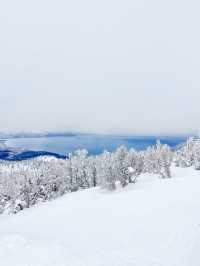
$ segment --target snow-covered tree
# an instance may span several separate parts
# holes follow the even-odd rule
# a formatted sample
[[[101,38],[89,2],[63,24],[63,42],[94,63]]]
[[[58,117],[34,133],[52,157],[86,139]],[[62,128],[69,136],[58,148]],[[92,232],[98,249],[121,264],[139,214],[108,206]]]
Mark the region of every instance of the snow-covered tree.
[[[167,178],[171,177],[171,165],[173,160],[176,166],[185,167],[194,166],[196,170],[200,170],[200,139],[189,138],[186,143],[173,152],[168,145],[163,145],[158,141],[155,146],[150,147],[143,151],[138,151],[121,146],[114,152],[110,152],[106,151],[99,155],[93,156],[89,156],[87,150],[80,150],[68,155],[67,160],[48,157],[43,157],[20,162],[12,162],[0,161],[0,212],[15,213],[26,208],[28,208],[42,201],[47,201],[61,196],[67,193],[91,187],[100,186],[111,191],[116,189],[116,184],[120,183],[122,187],[137,181],[139,176],[143,173],[155,173],[163,178]]]
[[[144,154],[144,168],[146,172],[153,173],[160,175],[163,178],[169,178],[171,177],[171,173],[170,168],[172,163],[173,157],[173,155],[169,146],[165,144],[166,145],[163,145],[159,142],[161,141],[157,141],[156,145],[147,149]]]
[[[190,137],[185,144],[184,144],[175,152],[174,159],[175,165],[179,167],[189,167],[193,166],[196,168],[194,169],[200,170],[200,139],[198,138],[194,138]]]
[[[128,151],[126,147],[122,146],[120,147],[119,147],[113,155],[113,166],[114,170],[115,180],[120,182],[123,188],[125,186],[129,183],[128,167],[130,166],[127,159],[128,153]]]
[[[116,189],[116,185],[115,183],[116,181],[114,167],[113,161],[114,162],[113,154],[107,151],[103,151],[105,152],[99,157],[98,166],[98,170],[99,178],[101,181],[101,187],[107,189],[111,191]]]

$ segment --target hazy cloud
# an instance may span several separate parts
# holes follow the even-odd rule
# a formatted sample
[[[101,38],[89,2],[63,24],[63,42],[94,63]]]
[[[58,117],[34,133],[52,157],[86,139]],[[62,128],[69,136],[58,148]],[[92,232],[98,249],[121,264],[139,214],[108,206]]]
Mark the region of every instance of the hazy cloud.
[[[18,0],[7,0],[0,3],[0,107],[1,121],[0,130],[80,130],[98,132],[117,132],[141,134],[162,134],[195,132],[200,126],[200,109],[199,105],[200,95],[200,44],[199,29],[200,21],[199,12],[200,6],[199,1],[193,0],[189,1],[170,0],[165,2],[157,0],[123,0],[104,0],[100,1],[86,0],[65,1],[39,0],[32,1]]]

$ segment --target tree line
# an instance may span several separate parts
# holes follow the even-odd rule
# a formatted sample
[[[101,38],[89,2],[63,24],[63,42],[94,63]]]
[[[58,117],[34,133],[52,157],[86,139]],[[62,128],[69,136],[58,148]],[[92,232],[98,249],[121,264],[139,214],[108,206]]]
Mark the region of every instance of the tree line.
[[[20,162],[12,162],[0,161],[0,213],[16,213],[39,203],[51,200],[61,196],[67,193],[98,186],[111,191],[116,189],[117,183],[124,187],[131,183],[136,183],[142,173],[152,173],[158,175],[162,178],[171,178],[171,166],[173,161],[177,167],[188,167],[193,166],[200,171],[200,139],[189,138],[187,142],[176,150],[172,151],[170,147],[157,141],[156,145],[148,148],[144,151],[137,151],[133,149],[128,149],[124,146],[120,147],[114,152],[105,151],[101,154],[96,156],[89,156],[87,150],[80,150],[68,155],[68,159],[58,159],[51,157],[42,157]]]

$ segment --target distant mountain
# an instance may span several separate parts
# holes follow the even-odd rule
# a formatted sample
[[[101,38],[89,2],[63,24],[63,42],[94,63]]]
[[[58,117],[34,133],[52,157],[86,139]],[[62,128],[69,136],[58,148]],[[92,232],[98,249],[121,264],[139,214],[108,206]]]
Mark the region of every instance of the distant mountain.
[[[81,133],[65,132],[15,132],[9,133],[0,132],[0,138],[2,139],[19,138],[33,138],[50,137],[65,137],[75,136]]]
[[[61,159],[66,159],[67,157],[67,156],[56,154],[58,153],[54,153],[43,151],[31,151],[22,149],[10,148],[2,148],[3,146],[0,149],[0,160],[15,161],[20,161],[35,158],[41,156],[50,156]]]
[[[56,158],[65,159],[68,157],[57,153],[50,152],[44,151],[37,151],[27,150],[20,148],[16,148],[8,147],[5,142],[6,142],[6,139],[17,138],[33,138],[48,137],[69,136],[73,136],[77,135],[75,133],[65,132],[26,132],[8,133],[4,133],[0,132],[0,160],[15,161],[20,161],[30,159],[41,156],[51,156]]]

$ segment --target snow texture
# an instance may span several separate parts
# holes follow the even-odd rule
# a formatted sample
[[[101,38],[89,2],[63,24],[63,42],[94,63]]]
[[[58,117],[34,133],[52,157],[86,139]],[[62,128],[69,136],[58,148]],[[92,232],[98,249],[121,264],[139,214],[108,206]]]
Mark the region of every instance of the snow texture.
[[[142,174],[136,184],[130,184],[124,189],[118,188],[113,192],[94,188],[65,195],[61,198],[32,208],[11,216],[5,215],[0,215],[0,265],[5,266],[121,266],[200,266],[200,260],[200,179],[199,172],[189,168],[172,168],[173,179],[162,179],[152,174]]]

